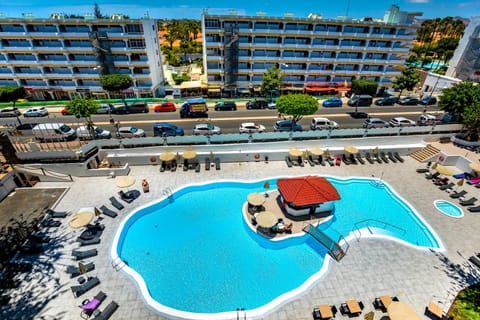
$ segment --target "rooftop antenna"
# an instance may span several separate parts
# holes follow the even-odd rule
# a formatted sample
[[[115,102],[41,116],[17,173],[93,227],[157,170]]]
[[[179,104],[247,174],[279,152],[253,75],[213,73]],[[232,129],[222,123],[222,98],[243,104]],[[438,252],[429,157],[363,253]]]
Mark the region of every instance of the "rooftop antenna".
[[[348,18],[350,4],[350,0],[347,0],[347,4],[345,16]]]

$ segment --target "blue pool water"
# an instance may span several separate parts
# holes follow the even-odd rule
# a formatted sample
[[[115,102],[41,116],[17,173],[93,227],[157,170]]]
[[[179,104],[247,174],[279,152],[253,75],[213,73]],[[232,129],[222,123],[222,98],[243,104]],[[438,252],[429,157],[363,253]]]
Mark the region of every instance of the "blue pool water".
[[[261,307],[282,295],[299,287],[322,268],[327,251],[308,235],[277,241],[270,241],[254,233],[243,220],[242,209],[248,194],[254,191],[263,192],[265,180],[256,182],[222,182],[187,187],[176,192],[170,197],[143,209],[130,216],[117,236],[118,243],[114,244],[114,249],[120,258],[143,279],[151,298],[162,306],[187,312],[212,314],[231,311],[241,308],[249,310]],[[333,218],[319,227],[337,240],[339,233],[346,237],[354,230],[364,228],[372,232],[397,238],[412,245],[427,248],[439,248],[439,243],[425,224],[417,217],[412,208],[395,195],[384,183],[380,184],[370,179],[345,179],[327,178],[337,189],[341,197],[337,203]],[[271,189],[276,189],[276,179],[269,179]]]
[[[463,210],[454,204],[448,201],[442,200],[436,200],[434,203],[435,207],[441,212],[446,215],[453,217],[459,218],[463,216]]]

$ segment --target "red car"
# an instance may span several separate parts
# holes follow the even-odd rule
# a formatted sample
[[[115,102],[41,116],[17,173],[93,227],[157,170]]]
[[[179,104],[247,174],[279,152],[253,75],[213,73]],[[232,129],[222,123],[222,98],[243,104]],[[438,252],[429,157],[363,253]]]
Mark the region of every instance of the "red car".
[[[159,105],[154,106],[154,112],[174,112],[176,111],[176,107],[174,103],[172,102],[166,102]]]
[[[71,115],[71,113],[69,113],[65,108],[61,110],[61,114],[64,115]]]

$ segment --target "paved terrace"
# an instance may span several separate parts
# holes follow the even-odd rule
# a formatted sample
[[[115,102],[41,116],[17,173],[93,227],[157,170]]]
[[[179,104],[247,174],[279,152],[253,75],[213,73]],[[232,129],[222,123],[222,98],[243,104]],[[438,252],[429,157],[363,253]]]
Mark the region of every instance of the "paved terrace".
[[[101,244],[85,248],[97,247],[99,256],[85,260],[95,262],[97,268],[89,274],[99,276],[101,284],[79,298],[73,297],[69,286],[78,284],[64,272],[67,265],[76,265],[71,256],[71,250],[79,247],[75,240],[81,231],[71,229],[68,225],[68,216],[56,233],[59,238],[58,244],[39,259],[35,274],[29,276],[13,297],[10,306],[17,304],[16,315],[8,314],[8,306],[2,308],[4,319],[20,318],[18,310],[22,309],[22,319],[80,319],[80,310],[78,306],[84,299],[93,297],[100,289],[107,294],[107,300],[100,306],[101,310],[114,299],[120,306],[111,319],[169,319],[158,315],[145,306],[135,284],[121,271],[115,271],[112,267],[109,252],[113,237],[120,222],[127,213],[139,206],[163,198],[162,191],[168,187],[173,190],[186,185],[224,179],[260,179],[283,175],[292,176],[314,174],[319,175],[381,177],[414,206],[440,237],[446,249],[443,253],[417,250],[393,241],[373,239],[350,240],[348,253],[339,263],[331,262],[326,275],[302,295],[280,307],[263,318],[271,320],[296,319],[312,319],[312,307],[322,303],[338,305],[348,299],[356,299],[363,302],[365,306],[363,313],[374,310],[372,304],[374,298],[385,294],[399,297],[400,301],[410,304],[423,319],[425,307],[431,299],[448,309],[456,293],[467,285],[480,280],[480,272],[467,263],[467,257],[480,250],[480,219],[478,213],[470,213],[466,209],[464,218],[456,219],[439,213],[433,206],[433,201],[437,199],[451,200],[446,192],[440,190],[414,169],[426,166],[406,156],[405,163],[371,164],[334,167],[309,166],[288,168],[283,161],[268,162],[224,163],[220,171],[215,170],[205,171],[202,164],[202,173],[178,171],[160,173],[158,166],[134,166],[130,172],[136,179],[135,189],[141,190],[140,181],[147,177],[150,183],[150,193],[144,194],[130,205],[115,219],[104,217],[102,222],[106,225]],[[114,179],[103,177],[77,178],[71,183],[37,183],[36,188],[69,186],[69,190],[55,209],[77,211],[80,207],[109,205],[108,198],[119,191]],[[466,184],[461,188],[480,199],[480,189]],[[375,318],[379,319],[387,314],[375,310]],[[54,265],[47,273],[41,265]],[[348,319],[338,312],[336,319]],[[37,309],[35,317],[30,313]]]

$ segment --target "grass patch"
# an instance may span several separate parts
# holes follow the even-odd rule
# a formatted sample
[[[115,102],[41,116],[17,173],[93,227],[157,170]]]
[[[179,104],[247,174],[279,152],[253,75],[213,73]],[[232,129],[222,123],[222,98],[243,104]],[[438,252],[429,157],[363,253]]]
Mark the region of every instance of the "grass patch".
[[[458,294],[448,313],[448,317],[451,317],[456,320],[480,320],[480,282],[463,290]]]

